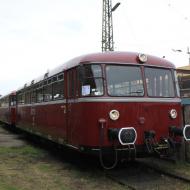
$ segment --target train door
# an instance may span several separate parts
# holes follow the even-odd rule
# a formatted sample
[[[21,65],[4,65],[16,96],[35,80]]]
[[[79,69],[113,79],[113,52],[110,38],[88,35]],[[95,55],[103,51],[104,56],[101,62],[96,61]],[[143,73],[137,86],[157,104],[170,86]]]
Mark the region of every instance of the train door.
[[[11,94],[9,97],[9,122],[11,125],[15,125],[16,123],[16,94]]]
[[[76,70],[75,68],[73,69],[69,69],[71,70],[67,71],[67,135],[68,143],[74,145],[76,145],[78,140],[77,139],[76,133],[77,133],[77,113],[77,99],[78,95],[77,90],[77,77]]]
[[[49,126],[50,132],[48,133],[52,133],[53,132],[56,138],[60,138],[65,141],[67,138],[67,133],[66,116],[67,112],[66,108],[65,83],[65,75],[64,73],[60,73],[60,74],[53,76],[52,81],[53,82],[52,87],[52,92],[53,92],[52,96],[54,103],[53,105],[48,105],[49,109],[47,110],[46,108],[46,117],[50,116],[52,117],[47,118],[48,123],[46,125],[48,124]]]

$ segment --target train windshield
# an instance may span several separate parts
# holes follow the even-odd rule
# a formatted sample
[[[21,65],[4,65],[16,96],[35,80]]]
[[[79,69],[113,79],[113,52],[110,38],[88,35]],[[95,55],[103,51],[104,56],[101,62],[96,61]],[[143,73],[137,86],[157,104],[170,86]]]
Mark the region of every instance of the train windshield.
[[[153,68],[147,68],[149,67],[145,68],[145,74],[147,89],[148,96],[155,97],[174,97],[175,95],[174,86],[174,82],[172,76],[171,70],[167,69]]]
[[[144,89],[143,84],[142,75],[140,67],[132,66],[120,66],[110,65],[106,67],[106,70],[107,82],[108,94],[111,96],[143,96],[144,94]]]

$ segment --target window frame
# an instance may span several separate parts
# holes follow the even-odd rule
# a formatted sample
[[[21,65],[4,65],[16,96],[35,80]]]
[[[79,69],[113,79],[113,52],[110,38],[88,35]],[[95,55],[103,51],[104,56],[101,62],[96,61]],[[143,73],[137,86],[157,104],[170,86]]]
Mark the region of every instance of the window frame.
[[[48,83],[46,79],[47,84],[46,82],[44,86],[43,84],[43,102],[49,102],[53,100],[53,87],[52,83]],[[49,87],[48,88],[50,87],[51,94],[50,92],[51,98],[49,99],[45,99],[45,90],[46,92],[45,88]],[[45,82],[45,81],[44,80],[44,82]],[[48,91],[49,91],[49,90],[48,89]]]
[[[78,90],[78,96],[82,98],[89,97],[100,97],[105,96],[105,87],[104,78],[105,80],[104,73],[104,64],[103,62],[101,63],[90,63],[81,65],[77,67],[77,73],[76,77],[78,81],[77,82],[78,88],[77,86]],[[103,93],[100,95],[82,95],[82,79],[80,77],[80,68],[82,67],[89,66],[89,65],[93,66],[95,65],[100,67],[101,69],[101,76],[99,77],[88,77],[86,78],[91,79],[93,78],[94,80],[101,79],[102,81],[102,85]]]
[[[153,98],[175,98],[176,96],[176,92],[177,94],[176,89],[174,75],[173,70],[172,68],[158,67],[148,66],[144,66],[144,79],[146,88],[147,96]],[[146,68],[151,69],[149,68],[156,69],[165,70],[170,71],[171,75],[171,76],[172,82],[171,80],[173,87],[173,96],[153,96],[149,95],[148,91],[148,87],[146,79]]]
[[[59,73],[54,76],[52,76],[52,81],[51,86],[52,84],[52,101],[61,100],[65,99],[65,89],[64,76],[64,72],[60,72],[62,73]],[[59,84],[61,81],[63,85],[62,86],[63,97],[54,98],[54,86],[55,84]],[[59,77],[62,75],[63,76],[60,80]],[[56,80],[54,80],[53,79],[55,79],[56,76]]]
[[[18,105],[24,105],[25,103],[25,95],[24,90],[22,90],[18,92],[16,96],[16,101]]]
[[[134,97],[137,98],[141,98],[146,96],[146,90],[144,78],[143,68],[142,65],[132,64],[133,63],[129,64],[131,63],[123,64],[115,64],[109,63],[111,64],[106,64],[105,69],[106,86],[106,91],[108,96],[111,97],[125,97],[130,98]],[[110,66],[116,66],[120,67],[118,66],[129,67],[134,67],[139,68],[140,73],[141,77],[142,85],[143,89],[143,93],[141,96],[135,95],[137,96],[133,95],[131,95],[125,96],[127,95],[122,96],[110,95],[108,89],[108,77],[106,68]]]

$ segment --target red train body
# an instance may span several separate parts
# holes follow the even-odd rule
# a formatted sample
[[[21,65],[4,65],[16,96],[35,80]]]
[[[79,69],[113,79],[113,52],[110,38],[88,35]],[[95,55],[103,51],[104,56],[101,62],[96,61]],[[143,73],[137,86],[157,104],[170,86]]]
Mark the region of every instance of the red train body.
[[[180,142],[179,136],[183,135],[181,107],[176,76],[175,75],[175,68],[173,64],[165,60],[153,56],[126,52],[111,52],[107,53],[100,53],[87,55],[76,58],[45,74],[41,77],[26,84],[14,94],[8,95],[9,103],[3,105],[5,101],[5,97],[1,98],[0,119],[2,121],[62,144],[67,145],[80,151],[93,152],[98,153],[103,165],[103,155],[105,150],[107,154],[113,149],[116,153],[120,151],[126,151],[126,155],[135,155],[154,153],[163,154]],[[11,104],[11,100],[16,98],[16,107],[14,100]],[[188,139],[188,133],[186,133]]]

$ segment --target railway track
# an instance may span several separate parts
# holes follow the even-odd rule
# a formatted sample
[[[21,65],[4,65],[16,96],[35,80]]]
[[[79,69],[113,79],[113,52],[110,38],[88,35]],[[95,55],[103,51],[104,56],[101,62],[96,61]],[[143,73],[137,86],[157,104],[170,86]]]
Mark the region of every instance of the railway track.
[[[190,179],[181,176],[176,174],[173,174],[169,172],[162,170],[153,166],[148,165],[141,162],[136,161],[131,163],[130,163],[120,166],[116,169],[111,171],[106,172],[106,176],[115,182],[127,187],[128,189],[137,190],[170,190],[170,189],[174,190],[189,189],[190,185]]]
[[[23,140],[29,142],[35,145],[39,146],[48,150],[55,160],[56,159],[61,160],[68,163],[72,164],[76,170],[79,170],[89,172],[93,171],[104,172],[105,176],[110,179],[114,182],[126,187],[126,189],[139,190],[147,190],[151,189],[152,190],[165,190],[165,189],[169,190],[189,189],[190,185],[190,179],[184,177],[173,173],[168,172],[157,167],[153,164],[150,165],[140,161],[137,161],[119,164],[119,166],[112,170],[105,170],[107,171],[101,169],[99,164],[98,159],[90,156],[86,156],[79,154],[74,151],[71,151],[67,149],[61,149],[57,148],[53,145],[51,151],[51,145],[46,142],[44,143],[37,140],[37,143],[34,137],[30,141],[27,137]],[[10,133],[8,131],[6,135]]]

